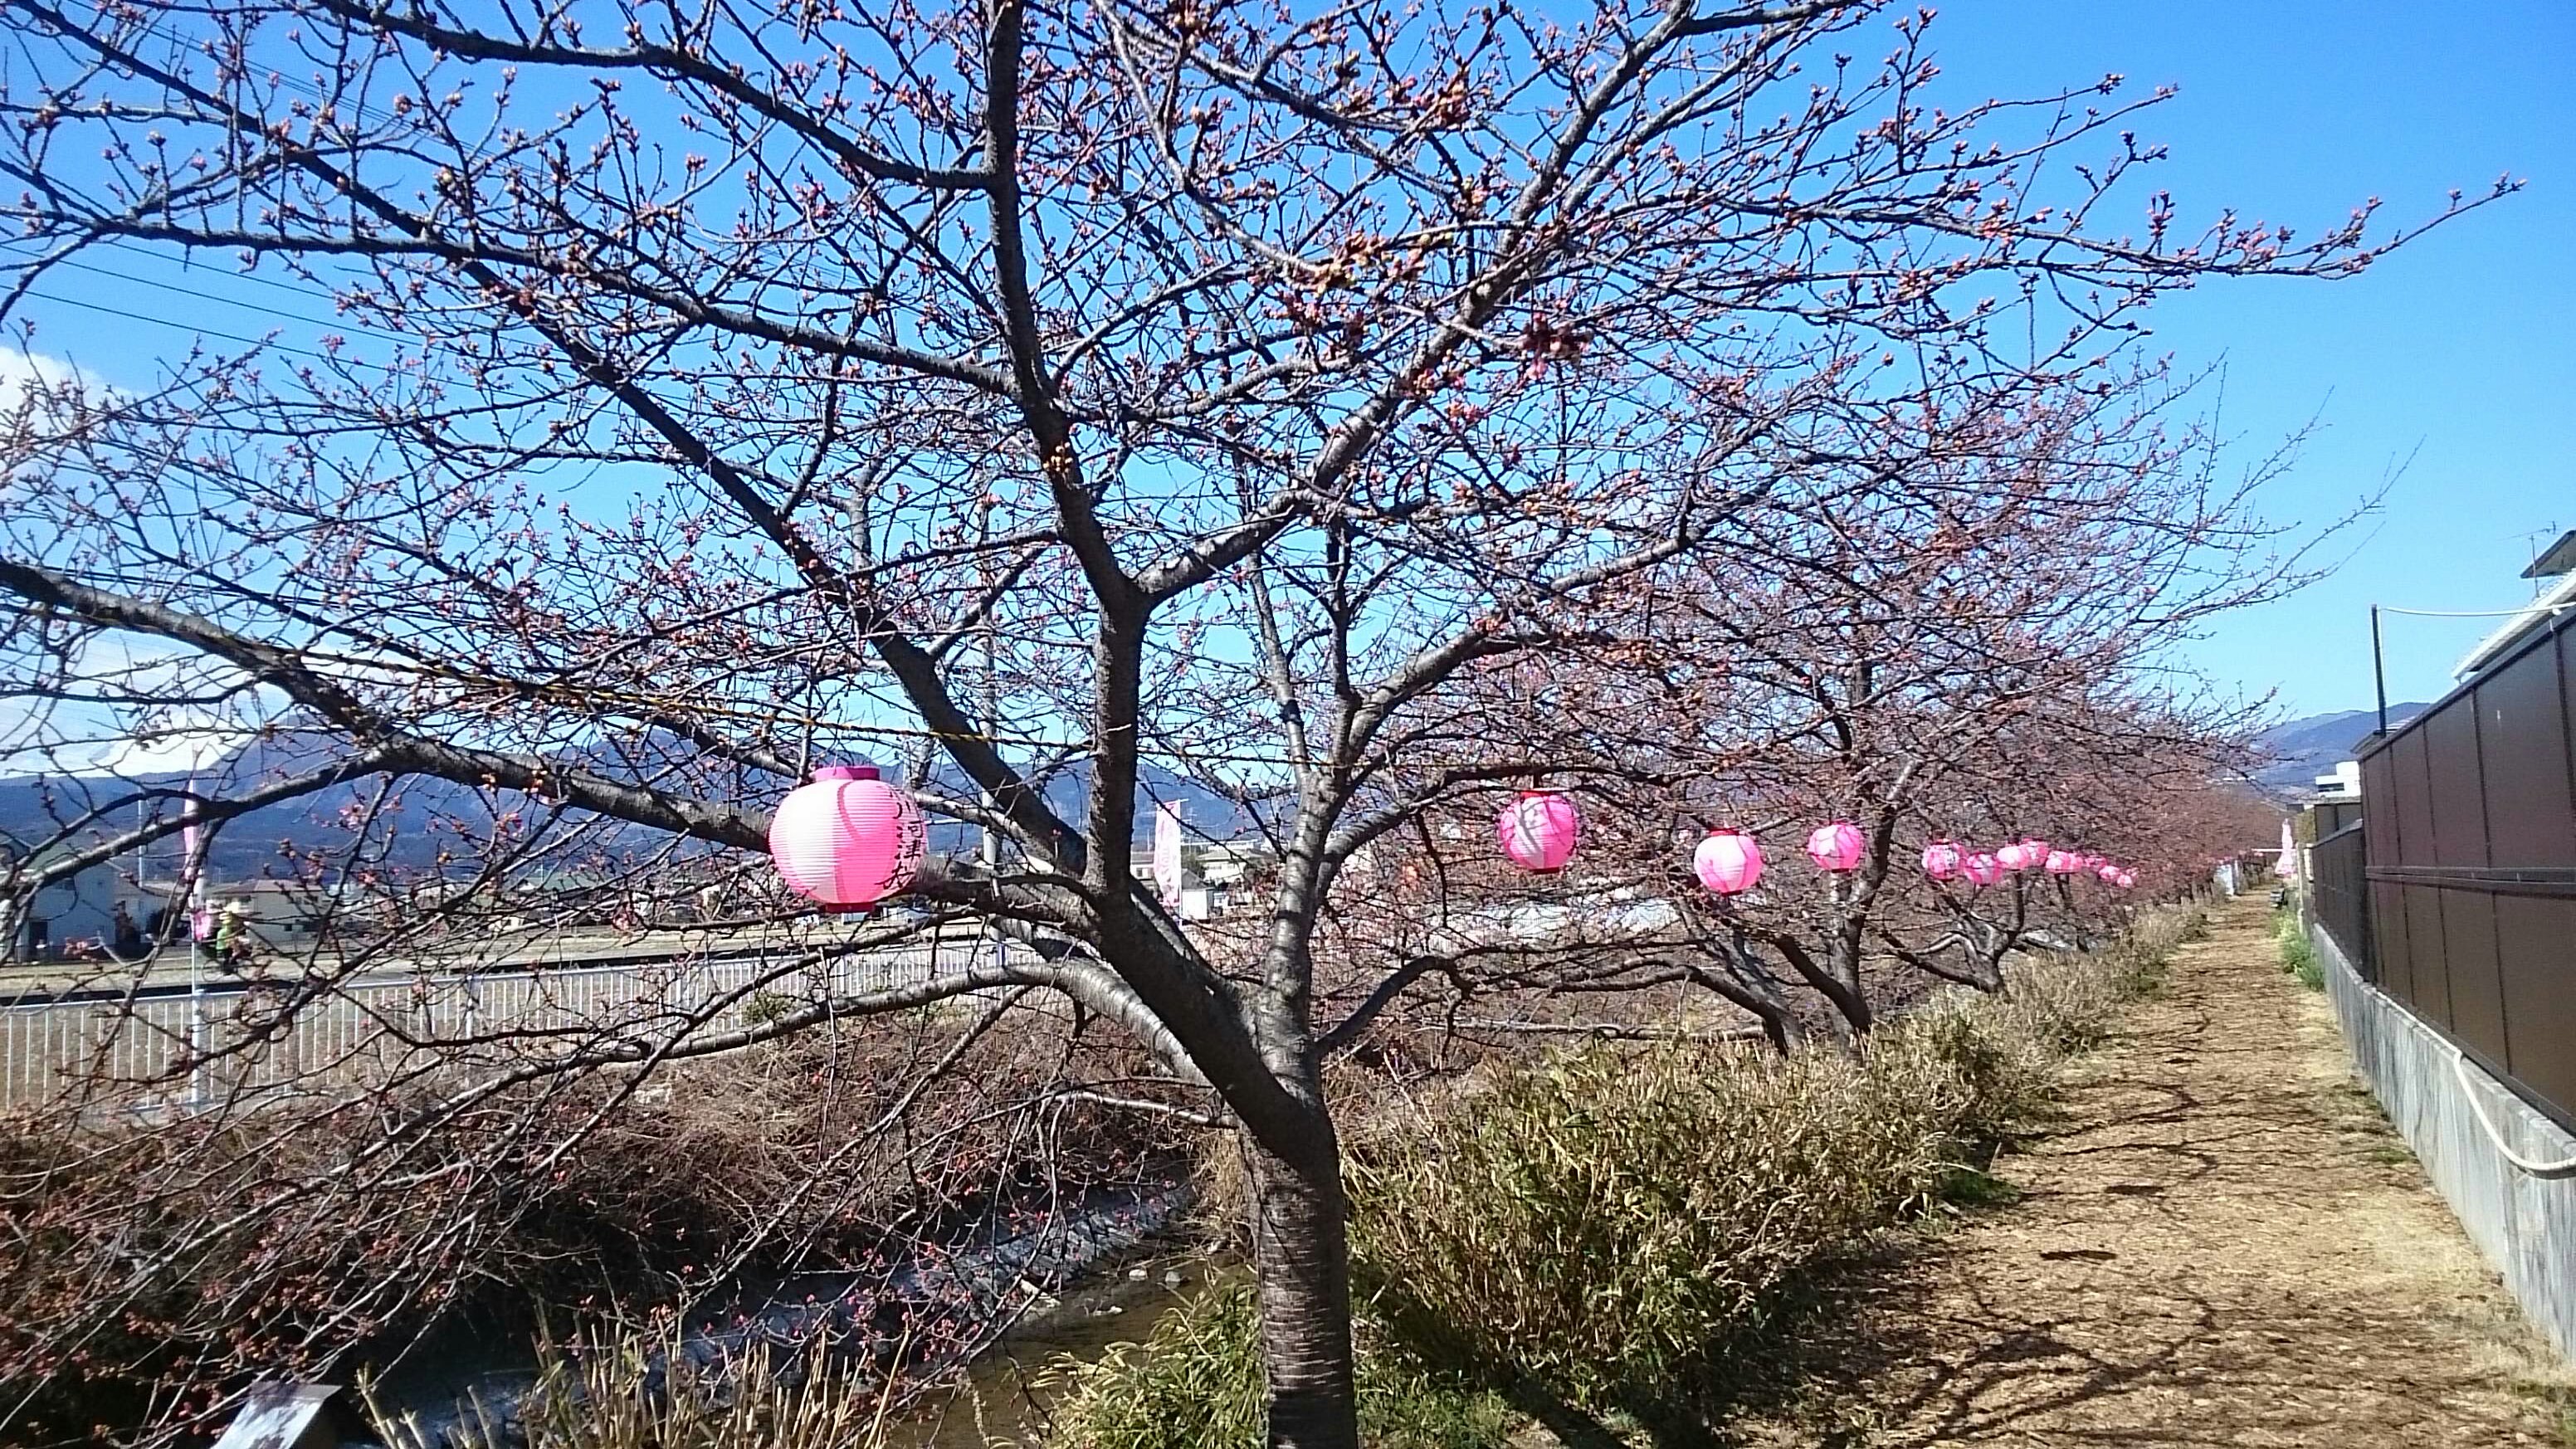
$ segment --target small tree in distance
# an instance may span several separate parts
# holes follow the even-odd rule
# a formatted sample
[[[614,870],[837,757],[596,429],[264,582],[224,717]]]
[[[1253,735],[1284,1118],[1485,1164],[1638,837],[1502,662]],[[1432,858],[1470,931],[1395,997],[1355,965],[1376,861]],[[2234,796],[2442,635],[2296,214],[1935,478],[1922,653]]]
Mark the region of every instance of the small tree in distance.
[[[818,997],[741,1025],[738,998],[576,1039],[432,1041],[495,1056],[492,1082],[641,1073],[847,1019],[1000,988],[1055,994],[1130,1033],[1177,1095],[1236,1127],[1247,1163],[1272,1443],[1344,1447],[1356,1441],[1339,1147],[1320,1058],[1354,1023],[1317,1017],[1317,952],[1351,856],[1459,795],[1561,764],[1541,742],[1468,737],[1443,699],[1463,669],[1541,652],[1656,645],[1672,616],[1599,607],[1620,592],[1744,558],[1829,571],[1849,502],[1937,513],[1947,425],[2118,386],[2116,359],[2156,293],[2217,274],[2349,275],[2393,245],[2355,216],[2309,240],[2228,216],[2187,237],[2160,193],[2133,225],[2103,220],[2113,192],[2146,162],[2116,77],[2037,99],[1932,109],[1925,20],[1854,2],[1605,5],[1560,18],[1506,6],[1069,6],[1037,0],[766,8],[276,0],[221,7],[3,0],[19,42],[1,100],[20,285],[136,247],[226,256],[331,295],[348,324],[315,358],[193,357],[157,385],[21,410],[0,552],[9,684],[40,713],[70,699],[145,708],[100,675],[108,635],[140,640],[167,671],[152,690],[310,741],[301,766],[195,794],[206,824],[364,779],[431,777],[486,791],[491,816],[457,829],[446,879],[317,962],[289,1010],[312,1009],[366,962],[548,863],[626,861],[646,915],[763,839],[768,808],[811,762],[902,753],[927,808],[1006,842],[993,868],[936,871],[916,888],[935,907],[1059,945],[892,988]],[[1148,762],[1260,799],[1278,854],[1241,958],[1212,958],[1129,866]],[[113,853],[182,829],[166,787],[81,818],[92,850]],[[391,880],[362,818],[335,876],[364,891]],[[457,1114],[492,1098],[467,1085],[426,1109]],[[2064,485],[2036,476],[2025,506],[2043,517]],[[390,1152],[423,1118],[388,1117]]]

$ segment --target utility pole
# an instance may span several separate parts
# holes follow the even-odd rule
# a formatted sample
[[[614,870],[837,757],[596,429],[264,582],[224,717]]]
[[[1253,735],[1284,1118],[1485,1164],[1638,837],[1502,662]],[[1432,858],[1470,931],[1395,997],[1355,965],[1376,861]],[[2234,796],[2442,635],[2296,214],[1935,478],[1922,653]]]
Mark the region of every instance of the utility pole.
[[[997,736],[998,708],[996,617],[999,603],[993,596],[994,579],[990,545],[994,495],[988,486],[977,504],[977,564],[979,583],[978,601],[985,610],[981,638],[982,668],[982,725],[989,739]],[[998,803],[996,797],[979,783],[978,798],[985,819],[979,822],[978,861],[988,882],[998,878],[1000,841],[990,821]],[[997,922],[988,915],[978,920],[979,957],[988,957],[996,968],[1002,965],[1007,948]],[[999,739],[993,739],[993,749],[999,754]],[[989,938],[989,949],[981,945],[981,938]]]
[[[2370,609],[2374,682],[2377,708],[2377,734],[2384,738],[2388,732],[2387,710],[2380,606],[2373,604]]]
[[[189,946],[190,1051],[195,1060],[191,1073],[189,1108],[202,1111],[210,1099],[207,1058],[211,1043],[210,1023],[204,998],[199,933],[200,902],[204,896],[206,839],[197,822],[195,776],[189,778],[182,835],[184,859],[178,894],[184,898]]]

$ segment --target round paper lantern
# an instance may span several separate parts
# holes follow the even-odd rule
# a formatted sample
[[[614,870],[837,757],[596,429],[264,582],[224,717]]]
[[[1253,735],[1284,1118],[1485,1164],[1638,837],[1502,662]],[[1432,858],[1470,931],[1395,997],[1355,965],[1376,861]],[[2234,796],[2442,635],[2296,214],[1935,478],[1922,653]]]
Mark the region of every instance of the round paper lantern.
[[[2026,845],[2014,841],[1999,848],[1993,853],[1993,860],[2003,870],[2016,872],[2026,869],[2034,862]]]
[[[1996,885],[2006,873],[2006,868],[2000,864],[1996,855],[1982,852],[1975,852],[1967,855],[1962,863],[1962,871],[1972,884],[1980,888]]]
[[[1945,839],[1936,839],[1924,848],[1921,859],[1922,867],[1926,876],[1935,881],[1947,881],[1960,875],[1965,855],[1958,843]]]
[[[1525,790],[1498,814],[1496,825],[1497,841],[1504,854],[1521,868],[1540,873],[1560,872],[1574,851],[1580,834],[1580,814],[1572,798],[1551,791]]]
[[[2123,868],[2118,871],[2114,884],[2121,889],[2128,889],[2134,886],[2136,877],[2133,872]]]
[[[2094,872],[2102,882],[2116,884],[2118,878],[2121,873],[2118,867],[2108,862],[2102,862],[2094,867]]]
[[[2081,869],[2080,860],[2076,854],[2060,850],[2051,850],[2045,855],[2045,868],[2048,873],[2061,876],[2075,874]]]
[[[842,909],[865,908],[909,885],[926,854],[926,832],[921,811],[912,797],[880,781],[873,766],[833,766],[816,769],[811,782],[790,792],[773,817],[768,840],[775,865],[792,891],[824,905]]]
[[[1702,840],[1694,851],[1693,866],[1696,876],[1706,889],[1721,896],[1731,896],[1752,889],[1759,882],[1763,868],[1763,856],[1757,841],[1751,836],[1730,829],[1717,829]]]
[[[1857,868],[1865,850],[1865,840],[1856,825],[1846,821],[1834,821],[1819,827],[1811,833],[1806,843],[1806,851],[1819,869],[1837,873],[1848,872]]]

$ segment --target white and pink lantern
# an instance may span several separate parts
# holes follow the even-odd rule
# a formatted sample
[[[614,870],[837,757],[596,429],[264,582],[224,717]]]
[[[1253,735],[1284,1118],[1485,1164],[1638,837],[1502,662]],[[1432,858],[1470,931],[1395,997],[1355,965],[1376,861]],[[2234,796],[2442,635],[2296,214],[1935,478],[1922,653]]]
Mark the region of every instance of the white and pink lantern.
[[[1704,888],[1720,896],[1732,896],[1753,889],[1759,882],[1763,869],[1763,857],[1758,842],[1751,836],[1729,829],[1716,829],[1700,842],[1693,854],[1693,871]]]
[[[1580,813],[1573,799],[1552,791],[1524,790],[1498,814],[1496,825],[1497,842],[1505,855],[1518,866],[1533,872],[1551,874],[1561,871],[1574,852],[1581,832]]]
[[[2114,864],[2104,861],[2094,866],[2093,872],[2103,883],[2116,884],[2121,873],[2120,869]]]
[[[1937,839],[1926,845],[1922,853],[1921,862],[1925,876],[1936,881],[1947,881],[1958,877],[1962,872],[1965,856],[1961,848],[1956,842],[1946,839]]]
[[[926,831],[919,805],[907,794],[880,781],[873,766],[830,766],[816,769],[811,782],[790,792],[775,812],[769,834],[770,852],[782,878],[794,892],[824,905],[846,910],[865,908],[904,889],[914,879],[926,852]]]
[[[1856,870],[1866,849],[1865,840],[1857,826],[1847,821],[1838,820],[1820,826],[1810,834],[1804,849],[1819,869],[1836,874]]]
[[[2136,878],[2133,872],[2123,868],[2118,870],[2115,878],[2112,883],[2117,887],[2124,890],[2134,886]]]
[[[2003,871],[2017,872],[2027,868],[2035,862],[2027,846],[2021,842],[2011,842],[2000,847],[1992,853],[1995,864]]]
[[[2000,864],[1996,855],[1984,852],[1971,852],[1963,859],[1961,870],[1972,885],[1982,888],[1996,885],[2006,873],[2006,868]]]
[[[2046,871],[2053,875],[2066,876],[2078,873],[2082,869],[2079,856],[2074,853],[2061,850],[2051,850],[2045,854],[2044,863]]]

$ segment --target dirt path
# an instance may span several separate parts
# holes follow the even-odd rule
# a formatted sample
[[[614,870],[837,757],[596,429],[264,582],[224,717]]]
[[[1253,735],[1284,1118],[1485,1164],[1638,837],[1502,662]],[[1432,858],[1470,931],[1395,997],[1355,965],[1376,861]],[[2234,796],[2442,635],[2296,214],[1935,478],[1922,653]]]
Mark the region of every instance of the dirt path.
[[[2165,990],[2134,1008],[2121,1037],[2079,1062],[2062,1128],[1995,1165],[2024,1195],[2014,1207],[1976,1214],[1926,1252],[1864,1289],[1826,1379],[1788,1423],[1744,1427],[1743,1442],[1787,1446],[2009,1445],[2019,1449],[2182,1445],[2362,1448],[2573,1444],[2528,1333],[2400,1142],[2349,1078],[2328,1006],[2280,973],[2262,904],[2244,899],[2222,910],[2211,937],[2182,949]]]

